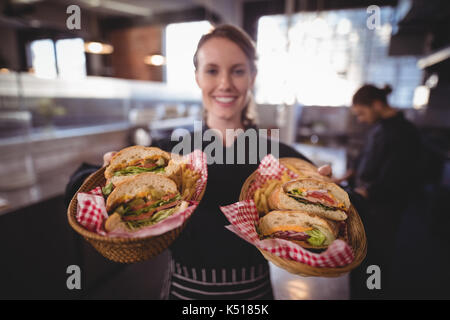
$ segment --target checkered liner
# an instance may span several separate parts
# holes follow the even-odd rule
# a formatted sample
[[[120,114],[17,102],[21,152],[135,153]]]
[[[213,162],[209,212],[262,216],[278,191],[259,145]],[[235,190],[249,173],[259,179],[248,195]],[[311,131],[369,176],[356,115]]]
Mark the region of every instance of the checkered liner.
[[[206,186],[207,180],[207,168],[206,155],[200,150],[196,150],[183,158],[187,163],[187,167],[201,174],[196,186],[196,191],[190,203],[189,207],[185,210],[177,213],[152,226],[145,227],[133,232],[121,231],[115,231],[108,233],[103,229],[103,223],[108,217],[104,198],[100,186],[86,193],[78,192],[77,199],[78,204],[76,217],[78,222],[87,229],[100,235],[114,237],[144,237],[161,235],[182,225],[185,220],[189,218],[196,208],[202,192]]]
[[[319,254],[311,252],[290,241],[282,239],[270,239],[260,240],[254,225],[258,223],[259,216],[254,201],[252,200],[255,190],[261,186],[269,179],[281,179],[283,172],[287,171],[292,178],[296,178],[298,176],[289,170],[278,162],[279,161],[270,154],[263,158],[257,172],[256,178],[250,187],[247,194],[247,200],[221,207],[221,211],[225,214],[231,225],[225,227],[240,237],[259,248],[282,258],[290,259],[314,267],[341,267],[350,264],[354,259],[354,255],[350,246],[344,241],[340,240],[336,240],[323,252]]]

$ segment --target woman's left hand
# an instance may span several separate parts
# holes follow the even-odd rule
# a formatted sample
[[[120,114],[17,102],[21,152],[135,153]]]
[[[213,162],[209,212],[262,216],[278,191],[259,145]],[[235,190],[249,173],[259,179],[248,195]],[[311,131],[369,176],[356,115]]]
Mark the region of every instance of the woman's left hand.
[[[318,173],[324,176],[331,178],[332,174],[332,169],[330,165],[324,165],[318,168]]]

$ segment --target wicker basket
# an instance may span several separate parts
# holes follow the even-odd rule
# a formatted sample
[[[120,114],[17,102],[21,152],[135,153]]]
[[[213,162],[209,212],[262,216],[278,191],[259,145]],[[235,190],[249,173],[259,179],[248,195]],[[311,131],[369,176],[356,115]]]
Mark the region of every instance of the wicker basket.
[[[87,192],[100,185],[104,185],[106,181],[104,175],[104,167],[89,176],[74,196],[69,205],[67,213],[69,223],[73,229],[86,239],[95,249],[105,257],[113,261],[123,263],[133,263],[146,260],[156,256],[161,253],[172,244],[172,243],[179,235],[185,226],[187,221],[181,226],[158,236],[152,236],[140,238],[114,238],[100,235],[94,232],[89,231],[79,224],[76,218],[77,208],[77,196],[78,192]],[[203,197],[206,186],[201,195],[199,200]]]
[[[356,210],[352,205],[348,213],[348,217],[346,221],[347,225],[348,240],[348,244],[352,247],[355,257],[354,261],[350,264],[343,267],[332,268],[318,267],[313,267],[293,260],[281,258],[264,250],[259,249],[265,258],[281,268],[291,273],[303,276],[332,277],[337,277],[349,272],[361,264],[365,257],[367,252],[367,240],[363,224]],[[246,200],[246,195],[248,190],[256,177],[256,172],[255,172],[247,178],[241,190],[239,201]],[[280,158],[280,163],[284,164],[288,163],[295,166],[296,158]],[[298,159],[299,163],[304,163],[304,161]],[[326,178],[323,180],[330,180]]]

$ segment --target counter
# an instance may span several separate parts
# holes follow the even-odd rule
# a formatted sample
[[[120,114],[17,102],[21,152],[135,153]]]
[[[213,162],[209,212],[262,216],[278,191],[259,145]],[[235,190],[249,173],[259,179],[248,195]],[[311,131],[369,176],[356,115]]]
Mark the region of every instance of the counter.
[[[21,209],[57,196],[64,195],[66,185],[72,173],[84,162],[101,165],[103,154],[109,151],[121,149],[128,144],[128,131],[129,125],[121,124],[73,129],[55,130],[33,134],[26,142],[23,138],[3,139],[0,143],[0,164],[3,168],[3,172],[8,172],[8,167],[15,171],[14,162],[21,161],[25,148],[29,148],[26,153],[31,156],[36,177],[36,182],[30,186],[7,190],[0,190],[0,197],[8,202],[8,207],[0,207],[0,215]],[[3,176],[2,179],[14,179],[14,173],[7,177]]]
[[[4,207],[0,207],[0,216],[32,205],[41,202],[48,200],[54,197],[64,195],[65,187],[69,180],[70,176],[80,164],[75,162],[65,166],[64,168],[58,168],[50,173],[42,173],[37,176],[37,182],[31,186],[9,191],[0,191],[0,198],[7,200],[7,205]],[[93,158],[91,163],[95,163]]]

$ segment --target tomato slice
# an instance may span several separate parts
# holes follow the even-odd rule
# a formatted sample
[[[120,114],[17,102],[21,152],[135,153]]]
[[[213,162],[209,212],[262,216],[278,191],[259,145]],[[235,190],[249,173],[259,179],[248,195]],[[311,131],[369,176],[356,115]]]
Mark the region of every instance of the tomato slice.
[[[138,165],[141,167],[148,168],[152,168],[158,166],[154,163],[146,163]]]
[[[157,200],[153,201],[149,201],[140,205],[134,206],[130,208],[135,211],[136,210],[138,210],[151,205],[155,203],[160,200]]]
[[[169,194],[161,198],[161,200],[166,201],[174,197],[175,197],[176,193],[173,193]]]
[[[176,202],[172,202],[168,204],[161,206],[155,209],[158,211],[164,210],[175,206],[181,201],[174,201]]]
[[[153,209],[148,212],[135,216],[127,216],[123,217],[123,220],[128,221],[133,221],[142,220],[151,217],[157,210],[158,209]]]
[[[334,204],[334,200],[326,194],[321,192],[313,191],[312,192],[308,192],[307,196],[310,197],[315,198],[321,200],[322,200],[331,204]]]

